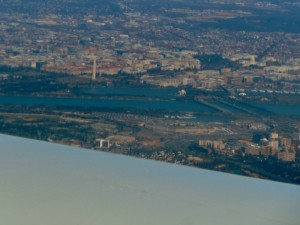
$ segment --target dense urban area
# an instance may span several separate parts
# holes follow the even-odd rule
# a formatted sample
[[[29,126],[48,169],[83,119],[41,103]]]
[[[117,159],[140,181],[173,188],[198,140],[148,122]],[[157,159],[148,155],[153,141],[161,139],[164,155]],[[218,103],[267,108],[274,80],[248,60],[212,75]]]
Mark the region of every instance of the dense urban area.
[[[29,0],[0,1],[0,132],[47,141],[174,163],[278,181],[300,184],[300,3],[296,1],[274,0],[265,1],[163,0],[61,0],[34,1]]]

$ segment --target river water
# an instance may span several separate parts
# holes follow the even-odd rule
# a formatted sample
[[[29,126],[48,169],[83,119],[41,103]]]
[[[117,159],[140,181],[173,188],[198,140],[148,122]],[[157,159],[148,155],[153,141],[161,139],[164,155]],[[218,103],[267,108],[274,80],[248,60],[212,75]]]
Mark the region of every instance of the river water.
[[[219,119],[212,115],[216,110],[206,105],[190,100],[187,101],[183,100],[175,99],[179,89],[173,88],[157,89],[159,88],[97,88],[93,89],[80,90],[83,93],[101,97],[106,96],[123,96],[153,98],[145,100],[137,99],[125,100],[112,98],[113,99],[100,99],[66,98],[46,97],[24,96],[0,96],[0,104],[15,104],[28,105],[63,106],[108,108],[115,109],[139,109],[148,110],[146,109],[163,110],[186,112],[195,112],[204,113],[213,120],[220,121],[221,116]],[[254,107],[269,111],[281,115],[293,115],[300,116],[300,105],[267,104],[252,104],[252,103],[245,107],[250,109]],[[226,106],[218,105],[234,113],[238,113],[237,109]],[[159,98],[160,100],[152,99],[154,98]],[[205,120],[210,120],[209,118],[205,118]]]
[[[159,98],[166,99],[170,98],[174,98],[178,93],[179,89],[175,88],[126,88],[114,87],[112,88],[99,88],[85,89],[80,91],[83,93],[96,95],[103,96],[129,96],[142,97]]]
[[[291,105],[283,104],[252,104],[253,106],[264,109],[277,114],[282,115],[289,115],[300,116],[300,105],[298,104]]]

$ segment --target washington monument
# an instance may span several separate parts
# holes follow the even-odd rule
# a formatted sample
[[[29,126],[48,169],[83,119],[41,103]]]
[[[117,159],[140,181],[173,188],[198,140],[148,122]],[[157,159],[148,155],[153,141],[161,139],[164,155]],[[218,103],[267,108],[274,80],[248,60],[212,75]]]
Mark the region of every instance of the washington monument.
[[[97,58],[96,56],[93,56],[93,67],[92,76],[92,80],[96,80],[97,66],[97,60],[96,62]]]

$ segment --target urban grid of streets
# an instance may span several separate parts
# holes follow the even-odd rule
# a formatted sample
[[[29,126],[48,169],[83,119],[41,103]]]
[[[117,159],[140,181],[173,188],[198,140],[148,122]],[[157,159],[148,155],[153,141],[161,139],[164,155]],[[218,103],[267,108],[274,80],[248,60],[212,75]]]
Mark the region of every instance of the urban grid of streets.
[[[277,104],[278,108],[289,106],[299,106],[300,84],[300,22],[298,16],[300,4],[294,1],[171,1],[141,0],[91,1],[63,1],[51,0],[40,2],[32,0],[14,0],[7,2],[1,1],[0,18],[0,54],[1,132],[68,144],[143,157],[187,165],[300,184],[299,154],[300,134],[299,108],[295,115],[276,114],[258,106]],[[111,104],[118,104],[114,101],[142,101],[157,105],[180,104],[194,107],[197,103],[201,109],[197,110],[176,108],[123,106],[122,110],[114,105],[105,108],[92,105],[73,105],[23,104],[25,102],[47,97],[53,99],[77,99],[101,101],[111,100]],[[5,99],[18,96],[27,97],[22,103],[6,104]],[[96,79],[92,80],[93,62],[96,66]],[[163,92],[159,95],[143,94],[145,92]],[[106,93],[96,91],[106,88]]]

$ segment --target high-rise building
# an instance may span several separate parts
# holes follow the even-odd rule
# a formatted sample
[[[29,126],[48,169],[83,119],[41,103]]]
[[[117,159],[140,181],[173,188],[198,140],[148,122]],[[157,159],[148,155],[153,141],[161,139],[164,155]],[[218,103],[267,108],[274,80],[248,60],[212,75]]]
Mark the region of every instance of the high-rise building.
[[[278,152],[279,146],[279,141],[277,140],[273,140],[269,142],[269,147],[271,147],[272,153],[272,155],[276,154],[277,150]]]
[[[249,64],[251,65],[255,65],[256,63],[256,56],[255,55],[251,55],[250,57],[250,61]]]
[[[270,136],[270,138],[274,140],[274,139],[278,139],[279,136],[278,133],[271,133]]]
[[[282,138],[281,141],[281,145],[288,148],[291,147],[292,144],[292,140],[289,138]]]

